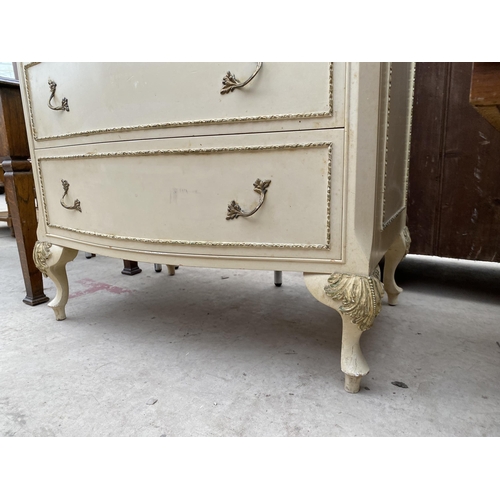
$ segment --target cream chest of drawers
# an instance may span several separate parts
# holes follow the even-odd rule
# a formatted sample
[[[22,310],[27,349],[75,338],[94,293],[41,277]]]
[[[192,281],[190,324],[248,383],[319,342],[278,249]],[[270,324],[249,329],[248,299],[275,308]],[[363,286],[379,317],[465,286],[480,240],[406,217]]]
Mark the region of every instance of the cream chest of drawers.
[[[400,290],[394,282],[394,269],[408,250],[409,237],[405,227],[407,176],[414,66],[406,63],[22,63],[19,68],[26,121],[31,127],[30,144],[39,208],[39,224],[34,255],[38,268],[53,280],[58,292],[50,304],[59,320],[64,319],[69,290],[65,266],[80,250],[123,259],[172,265],[254,269],[304,272],[307,287],[317,299],[337,310],[343,317],[342,364],[348,392],[356,392],[369,367],[359,348],[360,334],[371,326],[380,309],[384,290],[377,267],[385,255],[384,281],[389,303],[395,304]]]

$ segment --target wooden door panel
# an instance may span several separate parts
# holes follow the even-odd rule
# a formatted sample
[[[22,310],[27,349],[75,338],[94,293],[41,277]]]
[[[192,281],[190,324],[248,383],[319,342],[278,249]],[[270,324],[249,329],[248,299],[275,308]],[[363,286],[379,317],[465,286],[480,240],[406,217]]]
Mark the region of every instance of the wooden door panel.
[[[500,133],[469,103],[472,63],[417,63],[416,75],[415,104],[413,118],[408,213],[408,223],[412,238],[412,253],[484,261],[500,261]]]
[[[435,208],[439,206],[440,200],[442,169],[443,130],[445,123],[446,98],[448,91],[450,63],[439,64],[433,63],[416,63],[414,106],[413,111],[408,200],[408,225],[411,233],[412,243],[411,251],[418,254],[433,255],[436,250],[439,224],[439,211]]]

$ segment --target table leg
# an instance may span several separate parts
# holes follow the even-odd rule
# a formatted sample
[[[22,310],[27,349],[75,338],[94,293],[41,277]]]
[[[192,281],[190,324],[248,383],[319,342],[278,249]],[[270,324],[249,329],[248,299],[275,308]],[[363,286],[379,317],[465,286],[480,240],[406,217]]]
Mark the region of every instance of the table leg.
[[[122,269],[122,274],[127,275],[133,275],[138,274],[142,272],[142,269],[138,267],[138,262],[136,261],[123,260],[124,266],[123,271]]]
[[[21,265],[26,291],[26,296],[22,302],[32,306],[47,302],[49,298],[44,294],[42,275],[33,261],[33,249],[37,239],[36,232],[37,225],[34,184],[30,161],[7,159],[2,162],[4,173],[5,192],[7,201],[12,219]]]

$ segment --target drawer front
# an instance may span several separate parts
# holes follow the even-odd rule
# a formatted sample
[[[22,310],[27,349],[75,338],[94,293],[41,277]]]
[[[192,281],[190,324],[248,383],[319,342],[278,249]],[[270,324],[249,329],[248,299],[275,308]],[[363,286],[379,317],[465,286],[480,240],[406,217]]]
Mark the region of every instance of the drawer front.
[[[318,140],[307,142],[300,137],[293,141],[293,134],[258,134],[250,138],[207,138],[208,146],[202,143],[196,148],[179,147],[156,149],[37,157],[37,170],[46,232],[82,241],[89,237],[111,240],[115,246],[163,251],[169,246],[177,246],[176,250],[202,253],[211,248],[234,250],[240,248],[283,250],[321,251],[322,258],[334,248],[337,255],[340,247],[342,200],[342,165],[343,133],[339,131],[322,131]],[[169,141],[154,141],[166,147]],[[70,186],[65,189],[62,179]]]
[[[223,79],[229,71],[242,84],[258,69],[256,63],[36,63],[24,65],[28,107],[36,142],[87,135],[117,133],[136,130],[165,129],[165,137],[170,136],[168,131],[179,127],[254,122],[278,122],[282,120],[297,120],[296,129],[323,128],[334,126],[334,107],[343,105],[334,101],[334,85],[344,86],[344,81],[334,82],[333,63],[263,63],[254,78],[243,87],[221,94]],[[48,81],[56,83],[50,86]]]

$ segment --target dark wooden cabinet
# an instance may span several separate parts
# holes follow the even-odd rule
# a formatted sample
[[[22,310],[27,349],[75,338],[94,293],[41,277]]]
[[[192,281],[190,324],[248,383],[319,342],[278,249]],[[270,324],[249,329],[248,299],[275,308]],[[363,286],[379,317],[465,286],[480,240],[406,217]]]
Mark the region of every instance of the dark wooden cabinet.
[[[496,129],[500,131],[500,62],[477,62],[473,64],[470,95],[470,102],[482,116],[488,120]]]
[[[35,265],[32,256],[34,245],[36,241],[36,231],[37,221],[36,217],[34,184],[31,166],[29,159],[29,149],[19,86],[17,82],[0,79],[0,161],[4,174],[5,194],[16,238],[26,291],[25,304],[36,305],[49,300],[44,293],[42,275]]]
[[[412,239],[411,253],[474,260],[500,262],[500,132],[476,110],[470,101],[473,63],[417,63],[416,72],[411,151],[408,208],[408,225]]]

